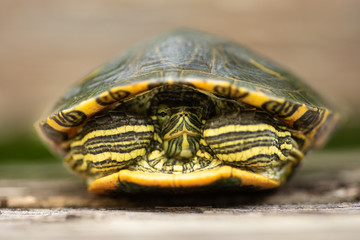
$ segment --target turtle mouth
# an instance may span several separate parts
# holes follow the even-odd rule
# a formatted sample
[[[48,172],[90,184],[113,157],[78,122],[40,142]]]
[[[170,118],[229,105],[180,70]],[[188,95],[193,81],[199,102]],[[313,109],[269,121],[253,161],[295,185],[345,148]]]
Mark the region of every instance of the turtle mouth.
[[[202,134],[198,133],[192,131],[184,130],[180,132],[178,132],[168,136],[164,136],[164,138],[162,138],[166,141],[169,141],[173,139],[178,138],[184,135],[190,136],[193,137],[201,137],[201,135]]]

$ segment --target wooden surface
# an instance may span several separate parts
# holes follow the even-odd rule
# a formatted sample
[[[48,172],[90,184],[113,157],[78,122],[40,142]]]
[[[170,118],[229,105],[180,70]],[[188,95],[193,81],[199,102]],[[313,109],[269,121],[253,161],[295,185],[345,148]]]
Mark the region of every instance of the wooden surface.
[[[226,208],[216,209],[200,208],[172,209],[153,211],[107,210],[99,209],[93,210],[85,209],[52,209],[2,210],[2,220],[0,224],[1,239],[130,239],[194,239],[198,240],[207,239],[319,239],[329,240],[336,239],[359,239],[360,205],[342,204],[331,206],[308,205],[300,208],[295,206],[279,206],[241,207],[235,210]]]
[[[275,191],[257,192],[174,195],[125,195],[114,198],[92,195],[87,192],[83,183],[77,178],[70,174],[59,164],[31,166],[9,165],[2,166],[0,173],[3,177],[0,181],[0,239],[63,239],[68,236],[72,239],[98,239],[102,237],[109,239],[170,239],[184,239],[211,239],[228,238],[232,239],[251,238],[283,239],[291,237],[293,239],[337,239],[341,238],[358,239],[360,232],[360,150],[338,152],[323,152],[311,154],[303,167],[288,184]]]

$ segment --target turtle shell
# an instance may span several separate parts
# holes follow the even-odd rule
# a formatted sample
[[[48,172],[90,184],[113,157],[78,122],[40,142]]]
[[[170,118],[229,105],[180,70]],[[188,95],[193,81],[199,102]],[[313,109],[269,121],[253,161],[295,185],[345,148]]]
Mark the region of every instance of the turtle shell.
[[[58,151],[65,153],[69,142],[87,122],[96,114],[124,101],[163,85],[184,84],[204,92],[220,97],[239,101],[265,111],[294,130],[304,135],[308,140],[302,147],[302,151],[306,151],[312,147],[323,144],[334,127],[338,116],[331,110],[323,99],[307,85],[292,74],[271,62],[232,42],[200,32],[191,30],[177,30],[159,36],[131,47],[118,57],[95,70],[67,92],[57,104],[48,118],[39,122],[38,127],[44,138]]]

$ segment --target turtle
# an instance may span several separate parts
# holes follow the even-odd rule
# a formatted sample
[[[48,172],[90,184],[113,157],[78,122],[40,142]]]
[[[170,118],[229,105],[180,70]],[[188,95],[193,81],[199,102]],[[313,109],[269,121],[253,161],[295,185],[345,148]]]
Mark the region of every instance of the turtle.
[[[79,174],[84,180],[90,192],[97,194],[111,194],[149,192],[167,192],[220,191],[224,189],[245,190],[260,190],[277,188],[286,182],[302,162],[308,151],[324,144],[337,124],[339,116],[319,94],[293,74],[267,59],[236,43],[207,33],[188,29],[177,29],[151,38],[129,48],[109,62],[96,69],[75,85],[58,101],[50,114],[36,123],[37,130],[47,144],[64,158],[67,166]]]

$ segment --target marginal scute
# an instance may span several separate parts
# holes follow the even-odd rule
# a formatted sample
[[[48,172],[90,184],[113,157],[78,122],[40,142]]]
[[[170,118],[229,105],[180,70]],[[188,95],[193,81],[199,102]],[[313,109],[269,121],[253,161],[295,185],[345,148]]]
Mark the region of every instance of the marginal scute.
[[[65,127],[75,127],[80,125],[84,123],[87,118],[86,114],[78,110],[73,110],[65,112],[60,112],[51,118],[59,125]]]
[[[262,104],[262,109],[271,114],[274,115],[279,118],[286,118],[292,116],[297,110],[300,106],[299,104],[292,103],[288,101],[281,102],[273,100],[270,100]]]
[[[237,100],[238,101],[242,101],[240,100],[248,96],[249,92],[245,91],[240,91],[237,87],[235,90],[231,92],[231,99]]]
[[[104,106],[111,105],[117,102],[119,102],[126,98],[130,95],[130,92],[129,92],[125,90],[118,89],[115,91],[108,91],[108,94],[97,97],[96,100],[97,103]]]
[[[96,98],[96,102],[100,105],[104,106],[111,105],[117,102],[118,101],[111,97],[113,96],[110,95],[103,95],[105,96],[100,96]]]
[[[294,122],[293,127],[294,129],[298,130],[302,130],[306,134],[310,132],[317,126],[320,124],[324,117],[324,115],[325,111],[319,110],[321,109],[313,110],[310,109],[306,111],[304,115],[302,115],[299,119]]]
[[[213,87],[213,92],[218,95],[232,99],[240,101],[242,101],[240,100],[245,97],[250,93],[246,91],[242,91],[238,88],[234,87],[230,85],[229,86],[219,85],[215,85],[214,89]]]
[[[115,100],[120,101],[126,98],[130,95],[130,92],[123,90],[120,89],[116,91],[109,91],[109,93]]]

